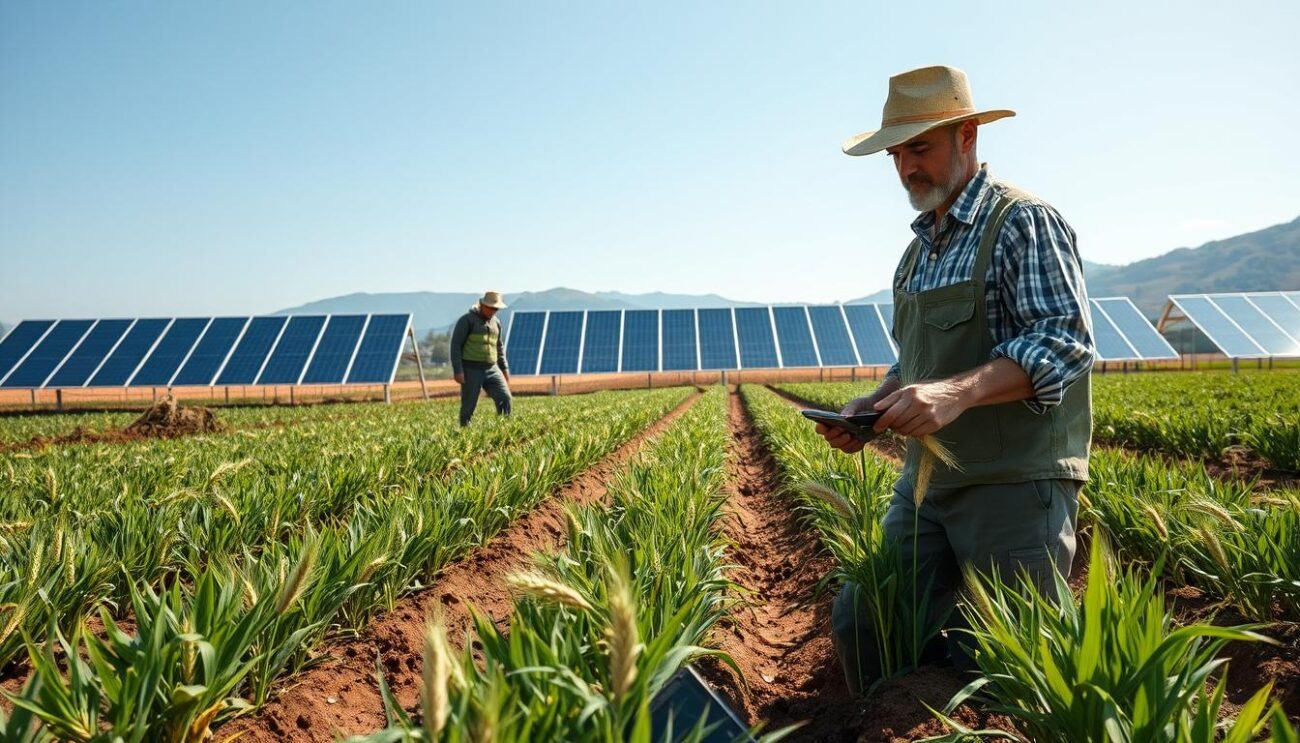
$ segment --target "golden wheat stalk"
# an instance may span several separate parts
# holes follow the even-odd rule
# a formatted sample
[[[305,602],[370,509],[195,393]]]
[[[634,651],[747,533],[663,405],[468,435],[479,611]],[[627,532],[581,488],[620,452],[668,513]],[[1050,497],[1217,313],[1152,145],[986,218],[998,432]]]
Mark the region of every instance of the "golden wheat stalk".
[[[637,678],[636,661],[640,650],[635,608],[626,579],[621,571],[615,571],[609,590],[610,625],[605,636],[608,642],[612,690],[615,703],[621,703]]]
[[[593,608],[590,603],[571,587],[535,573],[517,573],[507,577],[506,581],[508,586],[520,595],[539,600],[552,602],[580,610],[589,611]]]
[[[814,497],[828,504],[845,518],[852,519],[853,515],[851,504],[844,496],[831,488],[819,482],[809,480],[801,483],[800,488],[804,493]]]
[[[1207,526],[1201,525],[1199,531],[1209,550],[1211,556],[1225,575],[1230,574],[1231,568],[1226,554],[1219,539],[1213,530]]]
[[[423,686],[423,700],[424,726],[435,740],[445,727],[449,712],[448,680],[450,673],[450,662],[445,628],[440,620],[436,619],[427,624],[425,635]]]
[[[286,580],[276,604],[276,614],[283,614],[294,604],[305,590],[313,567],[316,555],[316,545],[313,541],[305,549],[298,563]]]
[[[1142,506],[1143,510],[1150,516],[1157,531],[1162,539],[1168,540],[1169,534],[1167,527],[1162,517],[1151,504],[1147,503]]]

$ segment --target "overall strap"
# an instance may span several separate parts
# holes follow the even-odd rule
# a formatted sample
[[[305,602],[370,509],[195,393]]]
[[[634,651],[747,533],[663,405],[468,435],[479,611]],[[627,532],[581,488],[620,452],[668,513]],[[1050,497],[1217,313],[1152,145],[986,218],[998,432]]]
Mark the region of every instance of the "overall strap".
[[[992,212],[981,238],[976,256],[972,273],[972,280],[983,285],[992,257],[993,251],[1010,210],[1019,200],[1009,195],[998,195],[992,208]]]
[[[921,242],[919,237],[915,237],[906,251],[903,263],[906,267],[901,276],[901,280],[896,288],[902,291],[907,291],[912,279],[921,249]]]

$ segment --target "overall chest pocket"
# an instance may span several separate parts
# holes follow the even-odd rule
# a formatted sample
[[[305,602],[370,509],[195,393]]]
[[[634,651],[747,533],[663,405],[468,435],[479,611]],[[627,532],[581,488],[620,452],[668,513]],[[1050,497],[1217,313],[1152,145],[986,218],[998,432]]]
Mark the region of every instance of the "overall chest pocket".
[[[983,362],[982,356],[985,352],[982,326],[976,319],[976,301],[972,296],[928,302],[921,307],[921,340],[927,377],[945,377],[971,369]]]

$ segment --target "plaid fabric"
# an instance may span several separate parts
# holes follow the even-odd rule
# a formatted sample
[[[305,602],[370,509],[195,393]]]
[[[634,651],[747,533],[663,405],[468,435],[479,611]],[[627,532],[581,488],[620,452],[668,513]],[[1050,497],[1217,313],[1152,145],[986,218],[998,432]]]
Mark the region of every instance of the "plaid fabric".
[[[1074,232],[1054,208],[1037,198],[1017,203],[1009,212],[991,258],[986,280],[987,323],[996,345],[989,360],[1005,356],[1023,367],[1036,390],[1036,398],[1024,402],[1035,412],[1044,412],[1061,401],[1064,390],[1075,380],[1090,372],[1095,354],[1087,296]],[[980,240],[991,214],[995,194],[1003,193],[1006,187],[988,175],[987,166],[982,166],[976,176],[969,181],[944,218],[936,248],[932,239],[935,218],[933,211],[921,214],[911,225],[923,248],[907,286],[903,286],[906,256],[895,273],[894,288],[917,293],[970,279]],[[896,376],[900,370],[896,363],[888,373]]]

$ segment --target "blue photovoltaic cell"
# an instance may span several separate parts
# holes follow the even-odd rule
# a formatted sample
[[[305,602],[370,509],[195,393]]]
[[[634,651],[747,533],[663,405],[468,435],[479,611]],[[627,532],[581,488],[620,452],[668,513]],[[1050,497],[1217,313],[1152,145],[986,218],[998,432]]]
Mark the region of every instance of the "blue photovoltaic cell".
[[[629,310],[624,312],[622,371],[657,371],[659,367],[659,314],[657,310]]]
[[[1106,298],[1093,301],[1095,305],[1101,306],[1119,331],[1123,333],[1131,345],[1144,360],[1178,358],[1178,354],[1158,332],[1152,324],[1146,320],[1129,300],[1122,298]],[[1094,310],[1093,315],[1094,324],[1098,316]]]
[[[315,352],[312,357],[302,381],[305,384],[341,384],[354,355],[366,321],[366,315],[334,315],[329,318]]]
[[[301,376],[326,320],[325,316],[304,316],[291,317],[257,382],[259,385],[296,384]]]
[[[894,325],[894,305],[891,303],[882,303],[877,306],[887,332],[892,337]]]
[[[736,328],[740,353],[741,368],[779,368],[776,350],[776,344],[769,309],[765,307],[744,307],[735,309]]]
[[[870,366],[891,365],[897,361],[897,357],[889,340],[875,305],[845,305],[844,310],[861,358],[863,365]]]
[[[1197,326],[1229,357],[1259,357],[1267,355],[1236,327],[1231,322],[1210,300],[1203,296],[1179,296],[1175,300],[1187,316]]]
[[[838,306],[809,306],[808,309],[823,366],[856,366],[858,362],[853,349],[845,320]]]
[[[783,367],[818,367],[818,359],[809,327],[808,320],[803,307],[775,307],[773,313]]]
[[[387,384],[392,381],[410,320],[410,314],[396,315],[372,315],[347,378],[347,384]]]
[[[125,386],[154,344],[171,323],[171,319],[151,318],[138,319],[87,384],[92,387],[113,386]]]
[[[72,350],[95,322],[91,320],[60,320],[44,338],[14,370],[4,382],[3,387],[40,387]]]
[[[254,383],[267,357],[288,319],[286,316],[253,317],[242,338],[230,356],[217,381],[217,385],[250,385]]]
[[[1294,338],[1300,339],[1300,308],[1293,304],[1284,296],[1280,294],[1261,294],[1257,295],[1251,295],[1250,299],[1262,310]]]
[[[172,381],[172,386],[181,386],[192,385],[205,386],[211,383],[225,361],[250,318],[245,317],[231,318],[214,318]]]
[[[545,335],[545,340],[539,374],[571,374],[577,372],[583,320],[583,311],[551,311],[549,315]]]
[[[1285,296],[1287,297],[1300,308],[1300,292],[1284,292]]]
[[[1220,308],[1227,315],[1260,346],[1270,355],[1281,356],[1294,356],[1300,353],[1300,345],[1279,328],[1262,312],[1242,295],[1216,295],[1211,298]]]
[[[698,314],[700,358],[700,369],[738,369],[736,354],[736,342],[730,309],[699,309]]]
[[[1141,356],[1124,338],[1107,316],[1098,309],[1094,300],[1092,311],[1092,329],[1098,360],[1105,361],[1121,361],[1140,360]]]
[[[98,322],[46,383],[46,387],[78,387],[83,386],[131,325],[132,321],[124,319],[106,319]]]
[[[582,357],[581,371],[585,373],[616,372],[618,368],[620,325],[622,312],[618,311],[588,311]]]
[[[0,343],[0,380],[2,380],[37,343],[50,327],[54,325],[54,321],[43,321],[23,321],[9,332]]]
[[[210,318],[180,318],[175,320],[145,361],[129,382],[129,386],[167,386],[210,321]]]
[[[540,358],[542,334],[545,320],[545,312],[517,312],[512,316],[510,330],[507,340],[507,364],[512,374],[527,375],[536,374],[538,362]]]
[[[664,371],[698,370],[695,316],[695,311],[688,309],[682,310],[662,310],[662,367]]]

